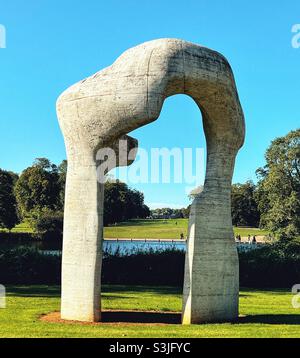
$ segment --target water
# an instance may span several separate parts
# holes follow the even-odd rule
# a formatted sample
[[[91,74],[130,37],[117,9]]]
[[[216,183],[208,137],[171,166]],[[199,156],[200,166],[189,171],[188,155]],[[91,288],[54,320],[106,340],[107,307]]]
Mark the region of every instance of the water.
[[[149,240],[145,241],[139,240],[134,241],[126,240],[105,240],[103,244],[103,251],[107,251],[113,254],[118,251],[122,254],[125,253],[130,253],[138,251],[148,252],[149,251],[163,251],[173,249],[184,251],[186,250],[186,240],[180,241],[167,241]]]
[[[114,239],[116,240],[104,240],[103,245],[103,251],[111,254],[115,254],[117,252],[122,255],[123,254],[131,254],[137,252],[162,251],[170,250],[174,249],[177,250],[186,251],[186,241],[184,240],[180,241],[176,240],[172,241],[172,240],[167,241],[159,240],[120,240]],[[28,247],[35,248],[47,255],[61,255],[61,245],[56,243],[46,242],[41,241],[21,242],[16,242],[16,241],[8,243],[1,240],[0,248],[10,249],[22,246]],[[238,252],[243,252],[253,250],[264,246],[263,244],[259,244],[237,243]]]
[[[171,250],[179,250],[185,252],[186,250],[186,241],[178,242],[180,241],[159,241],[149,240],[145,241],[105,240],[103,243],[103,249],[104,253],[114,254],[117,252],[121,255],[128,254],[132,254],[138,252],[162,251]],[[245,252],[253,250],[260,248],[264,246],[264,244],[258,244],[238,243],[237,248],[238,252]],[[61,255],[61,250],[44,250],[40,252],[42,252],[47,255]]]
[[[162,241],[152,240],[142,241],[112,240],[105,240],[103,244],[103,251],[108,251],[113,254],[118,251],[120,254],[125,253],[132,253],[138,251],[146,252],[151,250],[154,251],[161,251],[173,249],[184,251],[186,251],[186,240],[178,241]],[[237,248],[238,252],[244,252],[257,249],[264,246],[264,244],[237,243]]]

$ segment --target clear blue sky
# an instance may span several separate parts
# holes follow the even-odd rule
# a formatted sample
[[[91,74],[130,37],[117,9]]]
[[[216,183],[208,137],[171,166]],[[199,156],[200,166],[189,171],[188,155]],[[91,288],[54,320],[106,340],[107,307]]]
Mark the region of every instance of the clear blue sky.
[[[55,108],[56,98],[65,88],[110,64],[127,48],[155,38],[170,37],[183,39],[210,47],[224,54],[230,62],[234,71],[247,125],[247,136],[245,145],[238,156],[234,178],[234,182],[243,182],[249,179],[255,180],[255,170],[264,164],[264,152],[272,139],[300,126],[300,49],[295,49],[291,46],[292,26],[300,23],[300,0],[254,0],[250,1],[232,0],[181,0],[173,1],[153,0],[149,1],[127,0],[87,0],[83,1],[69,0],[13,0],[0,3],[0,23],[7,28],[7,49],[0,49],[0,167],[18,172],[30,165],[36,157],[47,157],[57,164],[65,157],[64,142],[57,123]],[[184,96],[175,96],[166,101],[160,118],[153,124],[135,131],[134,135],[144,148],[157,147],[205,147],[202,127],[199,112],[192,100]],[[188,204],[183,185],[173,184],[139,185],[135,186],[144,192],[147,204],[164,203],[171,205],[184,205]],[[169,130],[171,122],[173,130]]]

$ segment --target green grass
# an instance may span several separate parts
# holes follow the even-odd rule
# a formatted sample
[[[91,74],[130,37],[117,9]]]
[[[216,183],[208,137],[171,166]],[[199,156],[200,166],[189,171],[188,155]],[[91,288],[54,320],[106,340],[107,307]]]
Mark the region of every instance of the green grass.
[[[187,235],[188,219],[173,219],[163,220],[158,219],[154,220],[133,220],[104,228],[104,238],[126,238],[159,239],[180,239],[180,234],[183,233],[185,237]],[[234,228],[235,235],[239,234],[243,237],[247,237],[249,235],[265,236],[269,232],[255,228]],[[23,222],[16,226],[11,232],[20,232],[31,233],[33,232],[28,222]],[[1,231],[7,231],[6,229]]]
[[[12,229],[11,232],[22,233],[33,233],[33,231],[28,222],[25,221],[21,223],[15,226],[16,227]],[[6,229],[0,229],[0,232],[8,232],[8,230]]]
[[[243,237],[247,237],[250,233],[251,237],[252,235],[261,236],[266,236],[270,233],[266,230],[264,230],[257,228],[252,228],[238,227],[234,227],[234,231],[235,235],[240,235]]]
[[[149,238],[160,239],[180,239],[180,234],[183,233],[185,237],[187,234],[188,223],[188,219],[171,219],[167,220],[133,220],[128,222],[120,223],[114,226],[106,227],[104,229],[104,238],[141,238],[145,239]],[[268,232],[255,228],[234,228],[235,235],[240,234],[243,238],[249,235],[254,235],[263,236],[268,234]]]
[[[280,290],[264,291],[243,289],[240,294],[240,313],[246,316],[239,323],[231,324],[230,323],[183,326],[176,324],[160,326],[111,324],[113,325],[83,325],[76,323],[69,324],[44,322],[39,320],[40,315],[58,310],[60,305],[60,292],[59,287],[35,286],[16,286],[8,288],[7,309],[0,309],[0,337],[112,337],[116,338],[123,337],[185,337],[189,338],[194,337],[300,337],[300,309],[294,309],[291,304],[292,295],[288,292]],[[103,309],[181,311],[181,295],[179,289],[163,287],[140,287],[104,286],[103,301]]]

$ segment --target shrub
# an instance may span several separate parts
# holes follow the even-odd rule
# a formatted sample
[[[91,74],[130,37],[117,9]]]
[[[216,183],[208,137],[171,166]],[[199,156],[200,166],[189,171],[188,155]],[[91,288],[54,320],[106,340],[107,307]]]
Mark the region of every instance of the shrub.
[[[43,238],[47,239],[58,240],[62,240],[63,228],[63,213],[59,211],[44,210],[37,215],[32,221],[33,227],[35,232],[42,234]]]
[[[300,283],[300,241],[295,239],[293,240],[282,240],[278,242],[260,249],[240,254],[240,284],[243,286],[254,287],[258,288],[291,287],[295,284]]]
[[[4,250],[0,251],[0,282],[3,284],[57,284],[60,282],[61,268],[61,258],[56,256],[47,256],[40,253],[37,249],[21,247],[10,250]]]
[[[26,233],[10,232],[12,233],[6,232],[0,232],[0,250],[7,250],[12,249],[18,247],[30,248],[34,248],[44,250],[61,250],[62,246],[62,239],[61,235],[57,236],[38,233]]]
[[[151,285],[162,285],[179,286],[183,285],[185,255],[183,251],[174,248],[167,250],[156,250],[125,252],[119,250],[112,252],[108,250],[103,253],[102,282],[106,284]],[[245,287],[260,288],[289,288],[300,282],[300,241],[292,240],[288,241],[281,241],[256,250],[239,254],[240,264],[240,285]],[[47,256],[36,249],[20,247],[16,249],[0,250],[0,283],[5,284],[60,284],[61,266],[61,256]]]
[[[184,262],[185,256],[183,251],[174,248],[166,250],[149,250],[145,251],[137,250],[132,253],[129,252],[121,254],[118,250],[114,253],[104,252],[102,270],[102,282],[110,284],[114,284],[161,285],[182,286],[184,273]]]

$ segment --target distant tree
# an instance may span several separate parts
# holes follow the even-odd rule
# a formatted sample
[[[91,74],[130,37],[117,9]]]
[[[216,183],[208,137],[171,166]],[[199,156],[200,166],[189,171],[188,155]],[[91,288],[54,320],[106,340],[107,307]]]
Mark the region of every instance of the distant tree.
[[[148,218],[151,214],[151,212],[149,208],[146,204],[143,204],[140,212],[140,216],[138,217],[143,218]]]
[[[166,218],[171,219],[171,218],[175,219],[184,218],[188,218],[189,216],[190,206],[186,207],[188,208],[175,209],[171,208],[159,208],[151,210],[151,214],[153,217],[160,218]]]
[[[151,211],[151,215],[157,218],[170,218],[173,213],[173,209],[169,208],[158,208]]]
[[[124,218],[128,219],[137,218],[143,218],[144,216],[144,197],[143,193],[140,192],[136,190],[128,188],[127,184],[124,189],[125,189],[124,196],[124,205],[125,205],[123,213]]]
[[[17,205],[15,196],[14,191],[14,186],[16,181],[18,177],[17,174],[0,169],[0,227],[6,228],[10,231],[19,221],[17,210]]]
[[[104,199],[104,224],[106,225],[108,224],[122,221],[123,214],[124,208],[125,195],[124,193],[126,188],[124,183],[117,181],[115,183],[111,181],[107,181],[105,184]]]
[[[45,158],[36,158],[34,161],[33,166],[42,168],[43,170],[51,172],[57,172],[58,170],[57,166],[50,161],[49,159]]]
[[[232,207],[232,220],[234,225],[239,226],[246,226],[255,227],[259,226],[260,216],[255,198],[255,192],[256,188],[253,182],[248,181],[244,184],[236,184],[232,185],[232,193],[231,197]]]
[[[32,167],[29,167],[22,172],[16,183],[15,189],[15,193],[20,214],[23,219],[27,217],[33,217],[35,216],[44,209],[55,211],[61,208],[60,201],[60,189],[58,169],[56,165],[52,164],[47,158],[37,158]]]
[[[181,210],[183,219],[184,218],[189,218],[191,205],[187,205],[189,206],[186,208],[182,208]]]
[[[44,234],[44,237],[54,240],[61,240],[63,232],[63,213],[60,211],[55,211],[44,209],[38,213],[36,217],[31,218],[34,231],[39,233]],[[35,214],[33,212],[33,217]]]
[[[258,188],[256,196],[261,214],[261,226],[279,235],[292,236],[300,234],[300,129],[291,132],[286,136],[275,139],[267,150],[265,155],[266,163],[265,167],[257,169],[257,174],[259,178]]]
[[[128,185],[118,180],[114,181],[109,180],[105,183],[104,208],[104,225],[115,223],[132,219],[137,218],[144,218],[149,216],[150,212],[149,208],[144,204],[144,196],[141,192],[129,188]]]

